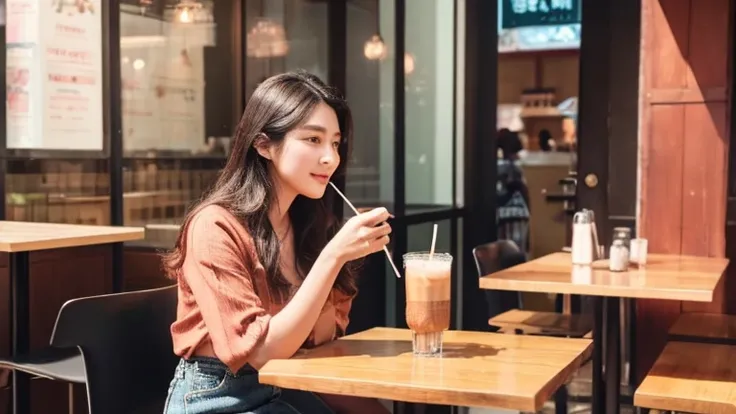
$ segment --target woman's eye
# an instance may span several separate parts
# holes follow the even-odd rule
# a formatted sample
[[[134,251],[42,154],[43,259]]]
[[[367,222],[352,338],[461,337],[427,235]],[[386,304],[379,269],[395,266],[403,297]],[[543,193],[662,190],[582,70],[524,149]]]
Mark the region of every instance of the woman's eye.
[[[340,147],[340,143],[341,142],[337,141],[332,143],[333,147],[337,149],[338,148]]]
[[[309,137],[307,138],[308,142],[315,143],[319,143],[320,141],[318,137]]]

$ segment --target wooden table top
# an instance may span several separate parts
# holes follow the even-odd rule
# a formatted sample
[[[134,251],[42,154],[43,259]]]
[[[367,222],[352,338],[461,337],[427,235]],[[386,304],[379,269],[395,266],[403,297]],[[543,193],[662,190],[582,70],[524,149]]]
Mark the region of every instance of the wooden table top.
[[[121,242],[143,239],[144,235],[144,229],[138,227],[98,226],[48,223],[20,222],[13,221],[0,221],[0,251],[9,253],[73,247]]]
[[[304,351],[291,359],[269,361],[259,372],[259,382],[285,388],[411,402],[463,406],[493,407],[525,411],[538,411],[561,385],[565,383],[589,355],[593,347],[590,340],[458,331],[447,331],[444,335],[444,353],[442,358],[414,358],[411,352],[411,331],[402,329],[375,328],[356,334],[347,336],[312,350]]]
[[[647,266],[641,268],[631,267],[628,272],[609,272],[607,260],[598,261],[589,267],[572,266],[570,253],[558,252],[480,278],[480,288],[486,289],[602,296],[634,298],[651,298],[708,302],[713,301],[713,293],[729,262],[727,258],[717,258],[654,254],[649,254]]]
[[[635,393],[634,400],[635,406],[669,411],[701,413],[736,413],[736,346],[681,342],[669,342]]]

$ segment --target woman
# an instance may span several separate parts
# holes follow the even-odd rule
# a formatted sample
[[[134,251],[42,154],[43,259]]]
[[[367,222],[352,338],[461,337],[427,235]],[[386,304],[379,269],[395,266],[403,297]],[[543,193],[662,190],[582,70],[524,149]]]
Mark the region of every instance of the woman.
[[[249,101],[238,126],[230,156],[213,189],[186,218],[174,250],[163,260],[167,273],[178,281],[179,291],[177,318],[171,328],[175,353],[181,357],[169,390],[165,413],[284,413],[387,412],[376,400],[282,390],[259,384],[257,372],[268,360],[289,358],[302,347],[316,346],[344,334],[353,297],[357,293],[352,261],[381,250],[389,242],[390,226],[385,222],[391,215],[382,207],[350,218],[342,228],[332,213],[332,193],[325,194],[330,177],[344,172],[352,130],[351,114],[344,99],[314,76],[299,71],[275,76],[260,84]]]

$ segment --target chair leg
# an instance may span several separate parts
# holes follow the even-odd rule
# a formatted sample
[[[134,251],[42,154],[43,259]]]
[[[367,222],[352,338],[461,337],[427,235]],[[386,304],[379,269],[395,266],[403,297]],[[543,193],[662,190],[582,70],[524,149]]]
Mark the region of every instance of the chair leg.
[[[69,382],[68,387],[68,410],[69,414],[74,414],[74,384]]]
[[[555,414],[568,414],[568,394],[567,385],[562,385],[556,392],[554,397],[555,403]]]

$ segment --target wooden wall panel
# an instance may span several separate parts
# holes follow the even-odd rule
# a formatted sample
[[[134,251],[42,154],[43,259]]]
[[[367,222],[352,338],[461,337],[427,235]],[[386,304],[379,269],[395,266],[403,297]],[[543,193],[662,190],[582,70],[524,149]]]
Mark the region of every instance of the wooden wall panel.
[[[690,13],[689,47],[688,54],[688,87],[697,88],[704,91],[711,89],[724,89],[728,86],[729,72],[729,59],[734,58],[730,55],[729,41],[731,34],[729,24],[729,19],[733,13],[729,11],[729,7],[733,7],[729,0],[714,0],[702,1],[690,0],[691,4]],[[726,100],[726,96],[722,96],[721,100]]]
[[[728,150],[726,116],[727,105],[724,101],[705,104],[693,104],[683,105],[685,111],[684,134],[692,139],[685,139],[684,152],[684,170],[688,173],[683,176],[682,254],[723,257],[725,253],[725,228],[727,161]],[[722,285],[714,296],[713,302],[709,303],[683,302],[683,312],[721,312],[725,309],[724,292]]]
[[[680,227],[682,212],[683,148],[685,139],[683,128],[684,108],[680,106],[655,106],[650,109],[648,135],[655,137],[666,137],[666,139],[653,139],[647,142],[642,142],[641,167],[642,175],[641,192],[642,196],[641,205],[642,217],[640,218],[641,228],[638,234],[649,239],[650,249],[657,252],[678,254],[681,248]],[[667,171],[660,175],[659,171]]]
[[[638,235],[649,239],[649,249],[654,252],[678,254],[681,248],[680,229],[682,210],[682,199],[683,155],[682,150],[684,138],[682,127],[684,108],[677,106],[655,106],[650,109],[648,135],[667,137],[667,139],[642,142],[641,167],[642,172],[641,193],[641,211],[653,213],[646,216],[645,224],[641,225]],[[680,312],[680,303],[675,301],[659,300],[637,300],[636,328],[639,333],[636,337],[637,361],[654,361],[665,344],[667,330]],[[637,378],[641,378],[644,372],[637,372]],[[667,174],[656,174],[666,169]],[[643,178],[655,177],[654,181]]]
[[[689,0],[642,0],[642,8],[642,63],[645,74],[643,93],[648,93],[650,89],[655,90],[682,88],[686,86],[687,78],[687,67],[686,56],[688,48]]]
[[[160,253],[150,249],[125,249],[124,254],[124,260],[125,264],[124,271],[124,289],[127,291],[141,290],[167,286],[175,282],[165,277],[162,270]]]
[[[650,240],[649,249],[653,252],[688,254],[722,257],[726,254],[725,229],[730,117],[727,95],[730,65],[733,58],[730,47],[732,2],[728,0],[642,0],[640,159],[641,171],[639,233]],[[667,330],[680,312],[704,311],[723,312],[725,307],[725,280],[719,287],[712,303],[685,303],[654,300],[640,300],[637,304],[637,377],[644,375],[665,344]]]

